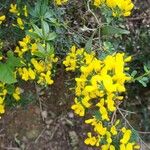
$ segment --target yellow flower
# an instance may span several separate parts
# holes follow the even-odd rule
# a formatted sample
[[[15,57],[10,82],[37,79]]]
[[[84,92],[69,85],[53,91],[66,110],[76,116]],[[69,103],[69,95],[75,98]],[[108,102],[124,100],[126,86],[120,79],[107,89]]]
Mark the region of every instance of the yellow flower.
[[[0,105],[2,105],[4,101],[4,97],[0,97]]]
[[[13,94],[14,99],[17,101],[21,100],[20,99],[21,89],[18,87],[16,87],[15,92]]]
[[[103,4],[105,0],[94,0],[94,3],[93,4],[97,7],[98,7],[102,4]]]
[[[0,16],[0,24],[2,24],[2,22],[7,18],[5,17],[7,16],[4,15]]]
[[[18,71],[19,75],[21,76],[23,80],[27,81],[29,78],[28,72],[26,68],[25,67],[23,68],[19,68]]]
[[[68,0],[54,0],[56,4],[57,5],[61,5],[65,4]]]
[[[124,61],[126,62],[130,62],[132,59],[132,57],[130,56],[126,58],[125,59]]]
[[[36,75],[36,74],[30,67],[28,70],[28,73],[31,79],[34,80]]]
[[[26,18],[28,16],[28,12],[26,4],[23,8],[24,14]]]
[[[133,147],[134,144],[132,143],[127,143],[126,148],[126,150],[134,150]]]
[[[94,129],[95,133],[96,132],[100,135],[104,136],[106,134],[107,128],[103,127],[102,123],[96,123]]]
[[[17,45],[14,52],[19,54],[17,55],[20,57],[22,57],[23,53],[23,51],[21,51],[21,50]]]
[[[114,94],[109,94],[107,97],[107,101],[106,99],[108,110],[112,112],[116,110],[115,103],[113,97],[114,99]]]
[[[106,133],[106,140],[108,144],[111,144],[112,142],[111,134],[108,130]]]
[[[116,125],[115,127],[113,124],[110,130],[110,131],[112,134],[113,135],[117,135]]]
[[[88,96],[84,97],[82,100],[82,104],[87,108],[89,108],[91,105],[90,101],[89,103],[90,97]]]
[[[109,149],[111,150],[115,150],[115,146],[111,145],[110,145]]]
[[[39,62],[35,59],[33,58],[32,57],[31,62],[33,65],[36,71],[39,72],[39,73],[44,71],[45,69],[43,61]]]
[[[112,76],[106,75],[102,76],[102,78],[104,87],[107,91],[109,93],[115,92],[116,91],[116,87],[114,83],[113,85],[113,81],[111,77]]]
[[[38,49],[38,47],[36,43],[32,43],[34,44],[31,44],[31,53],[34,54]]]
[[[121,144],[120,146],[120,150],[126,150],[126,148],[124,144]]]
[[[0,114],[6,113],[5,112],[4,105],[2,104],[0,104]]]
[[[140,149],[140,145],[136,145],[135,144],[134,149]]]
[[[78,114],[80,116],[84,116],[85,114],[85,109],[80,102],[79,103],[76,97],[75,99],[75,103],[76,104],[72,105],[71,109],[73,109],[77,115]]]
[[[91,132],[88,132],[87,136],[88,134],[88,138],[84,141],[85,144],[93,146],[96,145],[97,141],[96,137],[94,136],[92,136]]]
[[[110,145],[108,144],[103,145],[101,146],[101,150],[109,150]]]
[[[11,4],[10,7],[9,12],[16,14],[18,14],[17,5],[18,4]]]
[[[51,79],[51,72],[49,71],[47,71],[46,75],[45,73],[41,73],[40,76],[40,78],[38,82],[40,84],[46,84],[50,85],[53,84],[54,81]]]
[[[24,24],[21,18],[19,16],[17,19],[17,23],[19,27],[19,28],[23,30],[24,28]]]
[[[112,9],[113,13],[113,15],[114,17],[119,16],[126,16],[124,17],[129,16],[131,15],[132,8],[133,10],[134,5],[131,0],[106,0],[106,5]]]
[[[132,133],[131,130],[126,130],[121,140],[119,141],[123,144],[127,144],[130,139]]]
[[[111,8],[115,8],[117,4],[116,1],[117,0],[106,0],[106,5]]]

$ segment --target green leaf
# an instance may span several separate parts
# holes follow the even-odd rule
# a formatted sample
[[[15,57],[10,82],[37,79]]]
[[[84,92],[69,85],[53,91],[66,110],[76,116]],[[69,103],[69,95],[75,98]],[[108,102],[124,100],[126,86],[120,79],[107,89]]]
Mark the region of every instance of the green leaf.
[[[40,58],[45,58],[45,54],[43,52],[37,51],[34,53],[34,56],[36,56]]]
[[[13,94],[15,90],[15,86],[13,84],[7,85],[9,84],[6,85],[7,93],[11,95],[12,94]]]
[[[91,52],[92,46],[93,37],[90,37],[85,46],[85,49],[87,52]]]
[[[94,31],[91,37],[90,37],[85,46],[85,50],[88,52],[91,52],[92,46],[92,44],[93,38],[95,34],[95,33]]]
[[[141,80],[144,82],[148,83],[149,79],[148,77],[143,77]]]
[[[48,41],[53,41],[57,36],[58,35],[54,32],[50,32],[52,33],[49,33],[46,39]]]
[[[101,28],[102,34],[103,35],[112,36],[117,34],[118,35],[127,34],[131,33],[127,30],[116,27],[110,26],[104,26]]]
[[[137,131],[136,130],[132,130],[132,134],[130,140],[131,144],[133,142],[137,142],[139,140],[139,136]]]
[[[139,84],[140,83],[145,87],[147,87],[147,84],[142,80],[138,80]]]
[[[35,39],[39,38],[39,35],[38,34],[34,32],[26,31],[26,34],[30,36],[31,38]]]
[[[43,17],[47,11],[48,9],[48,0],[42,0],[41,3],[40,11],[40,15]]]
[[[43,38],[42,29],[41,29],[37,26],[35,24],[32,25],[34,29],[34,31],[40,38]]]
[[[38,50],[42,53],[44,54],[45,53],[45,49],[42,45],[41,43],[36,44],[38,45]]]
[[[21,59],[14,56],[14,53],[12,51],[8,51],[7,54],[8,58],[6,63],[10,68],[14,69],[16,67],[22,67],[23,65],[23,63],[21,63]]]
[[[53,15],[51,11],[49,11],[45,13],[44,18],[45,19],[50,19],[54,16]]]
[[[135,76],[137,73],[137,71],[135,70],[131,73],[131,77],[135,77]]]
[[[144,65],[144,70],[147,74],[149,71],[146,65]]]
[[[43,33],[45,37],[48,35],[49,31],[49,26],[47,22],[43,20],[42,23],[42,27]]]
[[[0,72],[1,70],[0,77],[0,81],[4,83],[11,84],[17,82],[14,71],[11,67],[12,66],[10,66],[7,64],[2,64],[1,62],[0,67]]]
[[[110,54],[114,53],[115,49],[113,46],[114,45],[110,42],[106,41],[107,42],[103,42],[103,46],[104,50],[108,52]]]
[[[54,54],[54,48],[52,44],[51,46],[48,42],[47,45],[48,56],[49,55],[50,55]]]

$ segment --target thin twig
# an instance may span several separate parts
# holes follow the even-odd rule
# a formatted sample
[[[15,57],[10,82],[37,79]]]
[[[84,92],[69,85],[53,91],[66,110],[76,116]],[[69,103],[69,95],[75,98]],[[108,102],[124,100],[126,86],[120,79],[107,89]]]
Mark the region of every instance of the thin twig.
[[[134,129],[134,128],[129,122],[123,114],[119,108],[117,108],[117,109],[125,121],[129,126],[132,130],[137,132],[140,133],[142,131],[138,131]],[[142,138],[138,135],[137,134],[138,137],[145,146],[150,149],[149,145],[144,142]]]
[[[52,133],[50,137],[50,140],[52,140],[59,126],[59,124],[57,124],[54,128]]]
[[[87,3],[88,12],[90,12],[94,17],[96,21],[99,26],[101,25],[97,17],[94,12],[90,9],[90,4],[91,0],[88,0]]]
[[[114,121],[116,117],[116,111],[114,111],[111,119],[111,123],[113,126],[114,122]]]
[[[46,127],[45,127],[38,136],[35,141],[36,144],[41,136],[42,136],[46,129]]]
[[[36,82],[35,84],[36,96],[37,99],[39,103],[40,111],[43,122],[45,119],[42,114],[43,110],[42,105],[39,94],[38,88]]]
[[[122,109],[123,108],[119,108],[121,111],[132,114],[136,114],[136,112],[134,112]]]

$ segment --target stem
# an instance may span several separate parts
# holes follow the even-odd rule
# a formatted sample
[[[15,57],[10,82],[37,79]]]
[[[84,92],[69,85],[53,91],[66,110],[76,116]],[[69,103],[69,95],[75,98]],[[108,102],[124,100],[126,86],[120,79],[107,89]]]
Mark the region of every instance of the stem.
[[[44,119],[42,115],[43,110],[42,103],[40,99],[39,93],[40,91],[38,90],[38,86],[35,81],[35,85],[36,95],[36,99],[37,99],[39,103],[40,111],[42,118],[43,122],[44,120]]]
[[[90,9],[90,4],[88,4],[92,1],[90,0],[88,0],[87,4],[88,10],[94,17],[98,25],[101,26],[101,25],[97,17],[94,12]]]

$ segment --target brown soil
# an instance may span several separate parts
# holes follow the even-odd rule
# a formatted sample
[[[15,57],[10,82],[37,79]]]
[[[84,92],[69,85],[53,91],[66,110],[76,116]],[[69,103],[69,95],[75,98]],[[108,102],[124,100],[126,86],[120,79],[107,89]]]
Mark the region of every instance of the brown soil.
[[[68,81],[70,75],[66,74],[61,69],[56,76],[54,85],[47,89],[45,94],[41,89],[39,95],[39,99],[41,103],[42,107],[42,113],[40,107],[38,100],[32,102],[24,107],[19,106],[16,108],[7,110],[5,114],[0,121],[0,150],[93,150],[94,148],[87,147],[84,143],[85,134],[86,134],[85,130],[87,127],[83,123],[81,119],[76,117],[73,113],[70,108],[71,104],[73,101],[73,97],[72,92],[65,87],[66,83],[66,77]],[[30,89],[28,84],[25,89]],[[30,91],[25,91],[28,92]]]

